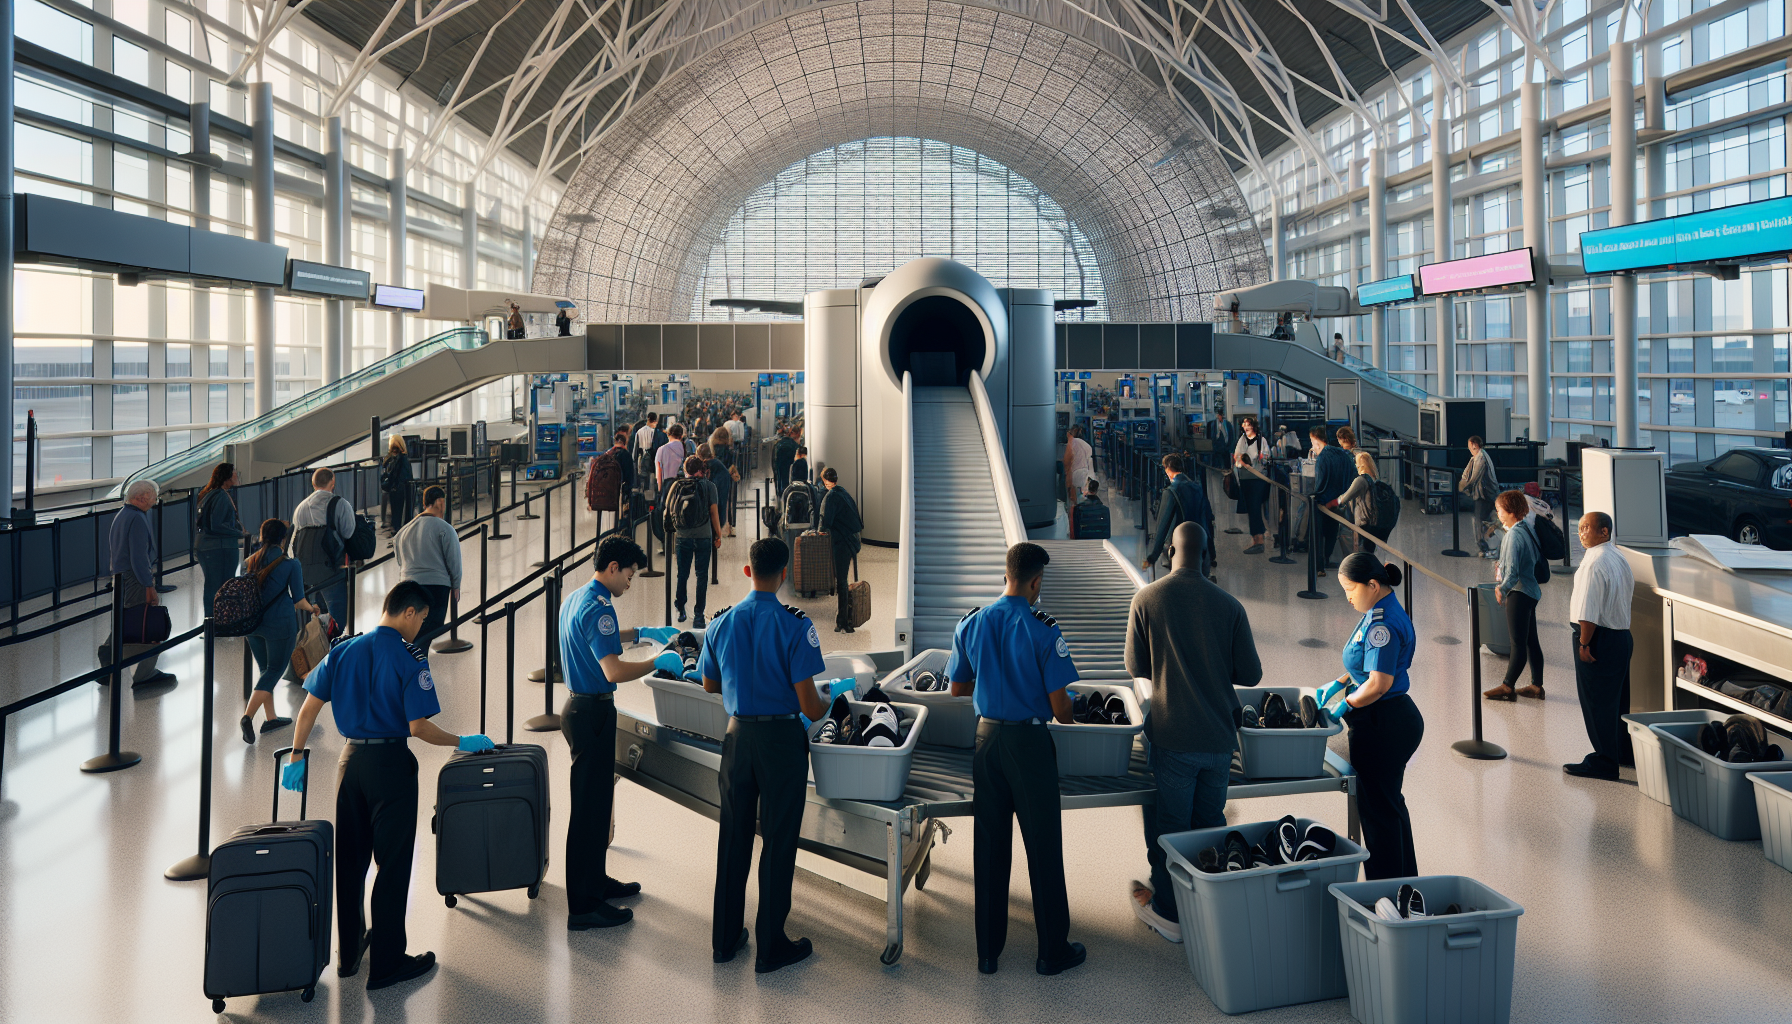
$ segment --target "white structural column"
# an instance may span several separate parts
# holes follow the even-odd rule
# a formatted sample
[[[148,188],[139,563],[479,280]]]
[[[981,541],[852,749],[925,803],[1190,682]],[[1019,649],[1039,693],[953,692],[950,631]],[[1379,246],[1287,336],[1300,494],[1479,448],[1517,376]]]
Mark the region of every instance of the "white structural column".
[[[193,227],[198,230],[211,230],[211,168],[206,159],[211,153],[209,102],[196,102],[189,105],[189,122],[192,138],[191,153],[196,159],[190,164],[192,176]],[[204,341],[212,339],[210,290],[197,281],[193,295],[191,329],[193,339]],[[194,417],[194,422],[209,422],[212,416],[207,385],[195,385],[192,391],[199,404]],[[204,363],[210,375],[209,348]],[[196,353],[194,373],[198,371],[199,358]]]
[[[252,86],[253,115],[252,120],[253,225],[255,241],[274,243],[275,174],[272,84],[263,82]],[[257,286],[254,291],[255,329],[254,340],[254,386],[256,401],[255,415],[266,415],[274,406],[275,344],[275,300],[273,287]]]
[[[348,223],[348,207],[343,146],[343,127],[339,116],[327,120],[327,144],[324,175],[324,193],[325,262],[335,266],[347,266],[346,249]],[[325,299],[323,371],[323,382],[328,384],[342,377],[348,349],[347,304],[341,299]]]
[[[1286,277],[1286,249],[1284,231],[1285,227],[1280,198],[1272,200],[1274,204],[1270,220],[1271,239],[1270,252],[1272,263],[1271,279],[1275,281],[1283,281]]]
[[[1434,242],[1433,262],[1446,262],[1454,257],[1452,238],[1453,226],[1451,183],[1449,177],[1450,158],[1447,113],[1448,83],[1441,67],[1433,70],[1434,86],[1431,137]],[[1450,397],[1455,394],[1455,342],[1453,299],[1449,294],[1436,297],[1435,341],[1438,382],[1436,394]]]
[[[526,293],[533,293],[533,275],[534,241],[532,219],[526,207],[522,212],[521,261],[522,267],[523,289]]]
[[[1654,136],[1644,149],[1646,171],[1644,198],[1649,202],[1648,219],[1655,219],[1665,215],[1665,206],[1661,198],[1666,191],[1665,146],[1653,140],[1665,131],[1665,83],[1661,68],[1660,47],[1658,43],[1646,45],[1644,49],[1644,93],[1643,98],[1644,128]]]
[[[1377,138],[1377,144],[1370,154],[1367,186],[1369,193],[1369,270],[1372,281],[1387,278],[1386,246],[1387,208],[1386,153]],[[1371,343],[1372,363],[1376,368],[1387,369],[1387,311],[1385,305],[1376,305],[1371,312]]]
[[[1611,107],[1610,160],[1610,227],[1633,224],[1636,210],[1636,141],[1633,43],[1618,42],[1611,45],[1609,78]],[[1637,446],[1637,281],[1633,273],[1612,276],[1610,301],[1613,329],[1613,389],[1614,445],[1622,448]]]
[[[470,290],[477,288],[478,248],[478,232],[477,193],[473,181],[463,183],[463,205],[461,219],[462,269],[461,282],[463,287]],[[463,395],[455,401],[453,417],[456,423],[470,423],[473,418],[473,401],[471,395]]]
[[[1549,232],[1547,217],[1548,180],[1545,165],[1542,113],[1543,84],[1527,81],[1521,84],[1521,151],[1523,236],[1539,269],[1538,280],[1525,290],[1528,437],[1537,442],[1549,438],[1550,391],[1548,370],[1549,328],[1548,312],[1549,286],[1546,270]]]
[[[402,287],[407,285],[407,185],[406,154],[403,146],[390,149],[389,160],[391,176],[388,182],[389,207],[388,212],[388,258],[387,277],[389,283]],[[389,355],[398,353],[405,345],[405,313],[395,310],[390,315],[388,346]]]

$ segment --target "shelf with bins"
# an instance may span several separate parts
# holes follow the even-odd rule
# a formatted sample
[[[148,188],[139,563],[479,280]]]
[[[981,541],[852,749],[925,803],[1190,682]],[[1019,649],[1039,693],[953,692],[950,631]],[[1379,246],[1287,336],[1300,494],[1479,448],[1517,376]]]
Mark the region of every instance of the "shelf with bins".
[[[1792,737],[1792,632],[1783,624],[1767,622],[1733,611],[1684,600],[1675,600],[1669,595],[1664,635],[1669,677],[1672,681],[1674,707],[1692,707],[1699,701],[1718,709],[1754,716],[1773,731]],[[1770,684],[1786,691],[1786,696],[1770,708],[1760,707],[1741,696],[1722,693],[1716,686],[1727,681],[1751,688]],[[1709,686],[1689,678],[1681,671],[1688,655],[1704,659]]]

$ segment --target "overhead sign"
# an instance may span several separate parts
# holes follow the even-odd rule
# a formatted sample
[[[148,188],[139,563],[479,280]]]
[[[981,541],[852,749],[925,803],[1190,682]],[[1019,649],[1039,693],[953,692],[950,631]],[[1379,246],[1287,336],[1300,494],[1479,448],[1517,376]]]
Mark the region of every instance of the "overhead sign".
[[[1421,266],[1419,272],[1420,289],[1425,296],[1473,291],[1531,283],[1536,279],[1531,249],[1527,247],[1510,251]]]
[[[372,277],[365,271],[289,258],[285,285],[290,291],[358,300],[367,300]]]
[[[1357,303],[1362,306],[1382,305],[1397,302],[1411,300],[1417,297],[1413,275],[1401,275],[1396,277],[1359,285],[1357,292]]]
[[[1766,256],[1792,251],[1792,196],[1633,224],[1583,232],[1580,237],[1583,269],[1590,275]]]
[[[411,311],[422,311],[424,307],[424,291],[420,289],[413,289],[400,286],[383,284],[374,286],[372,304],[376,306]]]

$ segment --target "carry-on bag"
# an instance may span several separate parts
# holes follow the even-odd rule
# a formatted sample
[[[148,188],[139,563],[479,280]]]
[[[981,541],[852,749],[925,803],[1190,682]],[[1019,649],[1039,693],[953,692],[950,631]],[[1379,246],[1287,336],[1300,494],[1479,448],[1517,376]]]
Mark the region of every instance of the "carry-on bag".
[[[333,826],[329,820],[305,820],[310,754],[307,750],[298,821],[279,821],[280,759],[294,751],[289,747],[275,751],[273,822],[243,826],[213,850],[209,870],[203,988],[215,1014],[224,1012],[226,998],[299,990],[301,1001],[312,1001],[317,981],[330,959],[333,898]]]
[[[849,601],[849,614],[848,625],[855,629],[864,626],[871,616],[871,592],[868,582],[862,580],[853,583],[848,587]]]
[[[290,659],[292,674],[302,681],[331,649],[329,635],[325,628],[323,616],[314,614],[300,630]]]
[[[501,744],[486,752],[455,752],[439,773],[436,807],[431,826],[436,838],[436,884],[448,907],[455,907],[458,895],[524,888],[530,899],[536,899],[548,865],[549,794],[546,748],[530,744]]]
[[[791,589],[807,598],[812,598],[821,593],[833,595],[836,589],[831,538],[827,533],[808,531],[797,536],[794,544]]]

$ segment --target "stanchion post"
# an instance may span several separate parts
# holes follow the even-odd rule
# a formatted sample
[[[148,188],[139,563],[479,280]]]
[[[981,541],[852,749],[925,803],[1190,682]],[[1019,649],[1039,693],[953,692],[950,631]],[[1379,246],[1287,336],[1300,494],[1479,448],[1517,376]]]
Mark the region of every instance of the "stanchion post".
[[[645,547],[647,558],[647,567],[636,574],[641,577],[646,578],[658,577],[666,574],[655,568],[654,555],[654,525],[658,520],[658,512],[656,500],[650,499],[648,503],[648,514],[646,526]]]
[[[123,658],[123,603],[122,574],[114,574],[113,579],[113,601],[111,619],[112,631],[108,654],[112,668],[109,719],[109,735],[108,752],[85,761],[80,767],[85,773],[102,773],[130,768],[141,761],[141,756],[134,752],[121,750],[122,734],[122,704],[124,684],[124,674],[120,663]]]
[[[507,744],[514,742],[515,692],[515,604],[507,601],[504,607],[506,623],[506,657],[505,674],[506,696],[506,721],[505,740]]]
[[[198,819],[197,852],[192,856],[182,859],[165,871],[165,877],[173,881],[192,881],[208,878],[210,863],[210,824],[212,795],[215,663],[215,640],[212,620],[208,617],[204,622],[203,649],[200,783]]]
[[[502,531],[501,521],[503,510],[500,498],[501,488],[499,477],[500,462],[493,458],[489,463],[491,478],[491,490],[493,497],[492,530],[490,536],[490,540],[498,540],[509,539],[510,535]],[[514,478],[512,488],[512,504],[514,504]],[[482,607],[482,614],[486,610]]]
[[[533,492],[525,492],[524,497],[524,512],[515,517],[518,521],[533,520],[541,518],[532,512],[532,504]],[[513,491],[514,489],[514,474],[513,476]]]
[[[548,565],[551,559],[553,491],[544,491],[544,503],[542,541],[542,558],[531,565],[536,568]]]
[[[1317,495],[1309,495],[1307,510],[1309,533],[1307,569],[1307,589],[1296,593],[1299,598],[1314,600],[1326,598],[1328,595],[1318,589],[1318,564],[1323,555],[1320,551],[1320,542],[1321,532],[1317,499]]]
[[[667,570],[665,574],[663,583],[664,601],[664,625],[668,627],[673,626],[672,609],[672,574],[673,564],[671,558],[672,553],[669,547],[666,552],[667,558]]]
[[[354,632],[354,626],[358,585],[358,573],[355,560],[349,559],[346,564],[347,572],[347,582],[344,614],[345,616],[341,624],[344,636],[352,636]]]
[[[560,673],[558,650],[558,610],[564,563],[552,574],[545,577],[543,590],[546,648],[545,666],[542,671],[544,688],[544,714],[525,720],[524,730],[534,732],[548,732],[559,731],[561,724],[560,716],[553,712],[553,690],[555,679]]]
[[[1469,557],[1470,553],[1462,549],[1460,543],[1460,522],[1458,502],[1458,489],[1452,483],[1450,509],[1452,528],[1452,540],[1450,548],[1441,552],[1444,557]],[[1477,522],[1476,529],[1478,539],[1481,527]],[[1427,489],[1429,479],[1427,475]]]
[[[1277,545],[1278,553],[1267,560],[1276,564],[1294,564],[1294,559],[1288,557],[1289,537],[1289,521],[1291,517],[1292,504],[1290,498],[1290,491],[1278,486],[1275,491],[1278,508]]]
[[[1468,589],[1468,605],[1470,617],[1470,640],[1469,644],[1473,738],[1454,742],[1451,749],[1472,759],[1483,760],[1503,759],[1508,755],[1505,749],[1484,739],[1483,727],[1481,655],[1480,650],[1481,643],[1479,618],[1481,594],[1479,588],[1471,585]]]

